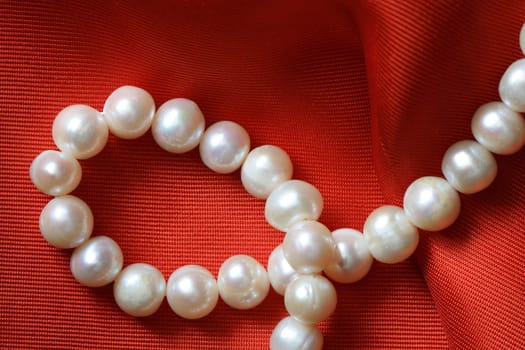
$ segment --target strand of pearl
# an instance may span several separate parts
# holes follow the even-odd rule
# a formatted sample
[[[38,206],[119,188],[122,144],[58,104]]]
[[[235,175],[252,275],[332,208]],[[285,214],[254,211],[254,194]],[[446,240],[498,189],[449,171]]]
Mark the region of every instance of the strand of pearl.
[[[128,314],[139,317],[148,316],[156,312],[165,296],[170,306],[177,315],[189,319],[203,318],[214,309],[220,295],[225,303],[236,309],[250,309],[261,303],[268,294],[270,283],[277,293],[284,295],[285,307],[290,315],[279,322],[270,339],[270,349],[322,349],[323,337],[316,324],[328,318],[335,310],[337,298],[334,286],[322,273],[337,282],[348,283],[358,281],[368,273],[373,259],[390,264],[401,262],[412,254],[419,241],[418,229],[437,232],[452,224],[460,213],[460,199],[458,192],[469,194],[481,191],[492,183],[497,173],[497,164],[492,154],[513,154],[525,145],[525,123],[521,114],[525,111],[525,59],[519,59],[510,65],[500,81],[499,90],[502,102],[489,102],[475,112],[471,126],[475,140],[460,141],[451,146],[443,156],[442,169],[444,177],[426,176],[415,180],[405,191],[403,208],[387,205],[374,209],[365,222],[363,232],[346,228],[332,231],[318,221],[323,209],[323,200],[319,191],[309,183],[292,179],[293,165],[287,153],[277,146],[267,145],[250,150],[250,137],[243,127],[231,121],[224,121],[213,124],[205,131],[205,120],[198,106],[190,100],[179,98],[166,101],[156,112],[153,98],[145,90],[131,86],[118,87],[106,100],[102,113],[86,105],[73,105],[65,108],[57,115],[52,128],[53,139],[60,151],[46,150],[36,157],[30,166],[30,176],[37,189],[54,197],[42,210],[39,223],[43,237],[56,248],[76,248],[71,257],[70,266],[74,278],[82,284],[91,287],[99,287],[114,282],[114,297],[119,307]],[[203,163],[215,172],[225,174],[241,169],[241,181],[247,192],[257,198],[266,199],[265,218],[271,226],[286,233],[282,244],[275,248],[268,259],[268,272],[257,260],[245,255],[236,255],[226,260],[219,269],[217,280],[206,268],[195,265],[187,265],[175,270],[166,282],[160,271],[150,264],[136,263],[123,268],[123,254],[117,243],[106,235],[90,238],[93,228],[93,216],[88,205],[77,197],[69,195],[80,183],[82,171],[78,160],[88,159],[101,152],[107,143],[109,132],[120,138],[133,139],[141,136],[151,128],[157,145],[170,153],[184,153],[198,146]],[[525,24],[520,35],[521,49],[525,55]]]

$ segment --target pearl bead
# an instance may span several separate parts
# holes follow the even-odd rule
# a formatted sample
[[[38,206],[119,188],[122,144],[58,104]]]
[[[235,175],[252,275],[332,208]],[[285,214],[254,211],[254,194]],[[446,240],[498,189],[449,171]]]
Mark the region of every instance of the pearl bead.
[[[238,309],[248,309],[253,308],[260,304],[265,298],[269,291],[269,281],[267,272],[261,264],[250,256],[242,255],[237,255],[231,257],[224,262],[220,268],[218,274],[218,285],[219,293],[224,302],[233,308]]]
[[[446,152],[443,158],[442,165],[442,172],[449,183],[458,191],[467,194],[476,193],[486,188],[492,183],[496,176],[497,172],[497,165],[496,161],[491,153],[477,142],[469,140],[463,140],[452,145]]]
[[[373,259],[371,255],[366,241],[362,233],[352,229],[345,228],[332,231],[332,238],[335,244],[335,259],[326,267],[324,271],[327,276],[334,281],[341,283],[353,283],[363,278],[369,271],[373,263]]]
[[[293,166],[289,157],[285,151],[278,147],[270,145],[265,145],[253,149],[248,155],[241,169],[241,180],[243,185],[247,192],[257,198],[266,199],[273,190],[283,182],[291,179],[293,172]]]
[[[316,221],[307,220],[305,221],[299,221],[290,227],[285,236],[282,244],[284,256],[291,266],[299,273],[307,274],[312,273],[320,273],[333,259],[335,250],[330,230],[322,224]]]
[[[48,195],[57,196],[65,195],[73,191],[79,184],[81,179],[82,173],[81,167],[78,161],[70,155],[65,153],[52,150],[48,150],[39,154],[33,161],[30,167],[30,177],[33,183],[39,190]]]
[[[272,286],[275,291],[280,295],[284,295],[287,286],[294,278],[298,276],[297,272],[288,262],[285,257],[283,252],[282,245],[278,245],[272,252],[269,257],[267,267],[269,279]]]
[[[123,264],[123,255],[121,249],[115,241],[106,236],[97,236],[87,241],[75,249],[71,257],[70,264],[71,271],[75,279],[80,283],[89,287],[99,287],[104,286],[112,282],[121,271]]]
[[[206,269],[200,266],[194,265],[186,265],[174,271],[168,280],[167,287],[167,300],[172,310],[181,317],[188,319],[197,319],[205,316],[212,312],[218,301],[218,290],[217,283],[212,274]]]
[[[286,317],[279,322],[273,331],[270,340],[270,350],[322,350],[324,340],[321,332],[315,325],[305,324],[291,317]]]
[[[330,281],[324,277],[319,275],[302,275],[293,280],[286,289],[285,296],[285,306],[289,314],[302,322],[309,324],[314,324],[326,320],[335,310],[337,302],[337,297],[335,289]]]
[[[442,230],[451,225],[457,218],[460,212],[460,199],[458,194],[454,188],[443,178],[431,176],[427,176],[415,180],[407,189],[404,196],[404,210],[410,221],[416,226],[424,230],[431,231],[437,231]]]
[[[110,130],[115,136],[125,139],[134,139],[144,135],[151,126],[155,111],[155,104],[151,95],[146,91],[140,88],[132,86],[122,86],[114,91],[107,99],[104,106],[103,111],[104,116],[108,124]]]
[[[522,27],[520,35],[520,46],[523,53],[525,56],[525,23]]]
[[[471,125],[472,132],[476,140],[482,145],[490,151],[497,154],[507,155],[517,152],[525,143],[525,122],[523,118],[519,113],[512,110],[503,103],[499,102],[490,102],[480,107],[474,114]]]
[[[230,121],[221,121],[210,126],[205,132],[200,143],[199,149],[201,158],[205,165],[212,170],[218,173],[225,174],[231,173],[240,168],[250,149],[250,139],[246,130],[238,124]]]
[[[302,220],[317,220],[321,215],[323,208],[323,199],[319,191],[312,185],[306,182],[298,180],[291,180],[283,183],[276,188],[268,197],[265,204],[265,216],[268,223],[275,228],[284,232],[293,224]]]
[[[71,195],[68,195],[55,198],[48,202],[42,211],[39,220],[40,231],[45,240],[54,247],[67,249],[77,247],[88,239],[92,233],[93,227],[93,215],[88,205],[80,199]]]
[[[502,100],[508,107],[517,112],[525,112],[525,59],[519,59],[510,65],[501,78],[499,86],[499,93]]]
[[[69,153],[74,157],[78,159],[87,159],[92,157],[101,152],[108,140],[108,127],[106,122],[102,115],[92,107],[85,105],[78,104],[66,107],[55,118],[52,129],[53,140],[59,149],[65,153]]]
[[[419,241],[419,236],[417,228],[411,223],[401,207],[387,205],[375,209],[368,217],[365,222],[363,232],[372,256],[378,261],[389,264],[399,263],[409,257],[415,250]]]
[[[155,140],[160,147],[169,152],[176,153],[182,153],[190,151],[198,145],[201,139],[205,126],[205,120],[203,115],[196,103],[190,100],[182,98],[176,98],[165,102],[158,110],[153,121],[152,128],[152,133]]]
[[[115,281],[113,290],[116,303],[123,311],[132,316],[139,317],[144,317],[152,315],[157,311],[161,304],[165,295],[166,289],[166,282],[161,272],[156,268],[148,264],[140,263],[136,263],[126,267],[118,276]]]

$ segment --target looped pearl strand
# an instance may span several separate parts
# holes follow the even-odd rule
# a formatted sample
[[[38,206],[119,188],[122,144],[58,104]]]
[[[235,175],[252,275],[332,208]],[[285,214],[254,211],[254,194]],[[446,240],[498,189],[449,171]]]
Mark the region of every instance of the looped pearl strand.
[[[73,105],[65,108],[56,116],[52,132],[54,141],[60,151],[46,150],[36,157],[30,167],[31,181],[44,193],[55,197],[44,208],[40,216],[40,229],[43,237],[56,248],[75,248],[71,258],[71,271],[77,282],[90,287],[100,287],[114,282],[114,296],[117,304],[124,312],[137,317],[149,316],[156,312],[165,296],[172,310],[182,318],[198,319],[212,312],[220,296],[227,305],[239,309],[250,309],[260,304],[267,295],[270,284],[278,294],[284,295],[285,307],[290,315],[279,322],[270,339],[270,350],[322,349],[323,337],[316,324],[328,318],[336,308],[337,298],[334,286],[321,273],[340,283],[352,283],[364,277],[370,269],[373,258],[384,263],[398,263],[409,257],[417,247],[419,236],[418,230],[437,231],[445,229],[457,219],[460,211],[459,192],[468,194],[481,191],[492,183],[497,173],[497,164],[492,154],[513,154],[525,145],[525,121],[520,113],[525,111],[525,58],[510,65],[500,81],[499,90],[502,102],[489,102],[475,112],[471,126],[474,139],[460,141],[451,146],[443,156],[442,169],[444,177],[426,176],[415,180],[405,191],[403,207],[387,205],[375,209],[366,219],[362,233],[348,228],[331,231],[318,221],[324,205],[320,192],[312,184],[292,179],[293,166],[289,156],[279,147],[270,145],[260,146],[250,151],[250,137],[242,126],[230,121],[218,122],[205,129],[205,120],[198,106],[192,101],[180,98],[167,101],[155,113],[155,104],[150,94],[138,87],[124,86],[114,91],[108,98],[101,113],[86,105]],[[93,229],[93,216],[89,207],[84,201],[70,194],[80,183],[82,172],[79,160],[88,159],[102,151],[107,142],[109,132],[120,138],[133,139],[141,136],[151,128],[155,140],[162,149],[172,153],[184,153],[199,146],[200,156],[205,165],[217,173],[231,173],[241,168],[241,181],[247,192],[257,198],[266,200],[265,217],[270,226],[286,233],[282,244],[275,248],[268,259],[267,268],[248,255],[237,255],[229,258],[220,267],[217,279],[205,268],[197,265],[186,265],[175,270],[167,281],[158,269],[148,264],[135,263],[123,268],[123,253],[115,241],[105,236],[90,237]],[[525,55],[525,24],[520,34],[520,46]]]

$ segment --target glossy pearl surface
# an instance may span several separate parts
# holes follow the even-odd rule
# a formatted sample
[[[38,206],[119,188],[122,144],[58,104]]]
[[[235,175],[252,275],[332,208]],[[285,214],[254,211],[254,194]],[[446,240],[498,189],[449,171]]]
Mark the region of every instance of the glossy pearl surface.
[[[208,270],[203,267],[195,265],[186,265],[174,271],[168,280],[166,295],[168,303],[173,311],[180,317],[188,319],[196,319],[204,317],[213,311],[218,301],[218,290],[217,283],[214,277]]]
[[[331,282],[323,276],[317,275],[301,275],[292,281],[288,286],[285,293],[285,306],[289,314],[302,322],[309,324],[314,324],[326,320],[335,310],[337,302],[337,297],[335,289]]]
[[[274,329],[270,338],[270,350],[322,350],[324,340],[321,331],[314,325],[303,323],[290,316],[281,320]]]
[[[76,247],[83,243],[91,236],[94,222],[92,213],[88,205],[80,199],[71,195],[68,195],[55,198],[48,202],[40,214],[39,223],[40,230],[45,240],[54,247],[67,249]]]
[[[284,255],[282,247],[282,243],[273,250],[269,257],[267,267],[268,274],[270,282],[274,290],[280,295],[284,295],[287,286],[294,278],[298,276],[297,271],[289,264]]]
[[[65,153],[68,153],[77,159],[87,159],[92,157],[101,152],[107,143],[109,131],[106,121],[100,113],[92,107],[85,105],[78,104],[66,107],[55,118],[52,129],[52,133],[53,139],[58,148]]]
[[[296,223],[289,228],[285,236],[282,244],[284,256],[289,263],[298,273],[308,274],[322,272],[325,267],[333,261],[335,249],[330,230],[322,224],[316,221],[304,220]]]
[[[250,309],[260,304],[265,298],[269,291],[269,281],[267,272],[261,264],[250,256],[242,255],[236,255],[227,259],[219,269],[217,282],[220,295],[224,302],[233,308],[238,309]]]
[[[250,148],[250,138],[246,130],[238,124],[230,121],[221,121],[210,126],[205,132],[200,143],[199,149],[201,158],[204,164],[209,168],[217,173],[226,174],[231,173],[239,169],[249,152]]]
[[[525,111],[525,57],[516,61],[510,65],[501,78],[499,86],[499,93],[502,101],[514,111],[524,113]]]
[[[80,164],[73,156],[53,150],[47,150],[39,154],[33,161],[30,167],[30,177],[34,185],[41,191],[46,194],[53,196],[58,196],[65,195],[73,191],[79,184],[82,176],[82,172]]]
[[[292,225],[297,222],[303,220],[317,220],[321,215],[323,208],[323,199],[319,190],[309,183],[299,180],[289,180],[278,186],[268,197],[265,204],[265,217],[268,223],[275,228],[284,232]]]
[[[159,107],[154,118],[152,126],[152,133],[155,140],[160,147],[169,152],[176,153],[182,153],[190,151],[198,145],[204,132],[205,124],[204,116],[196,103],[190,100],[182,98],[176,98],[168,101]]]
[[[506,155],[514,153],[521,149],[525,143],[525,122],[521,114],[512,110],[503,103],[499,102],[490,102],[480,107],[474,114],[471,124],[471,129],[475,139],[492,153]]]
[[[324,273],[332,280],[341,283],[353,283],[363,278],[369,271],[373,263],[373,259],[371,255],[366,241],[362,233],[353,229],[344,228],[332,231],[332,238],[335,244],[335,253],[333,261],[325,268]]]
[[[247,192],[257,198],[266,199],[273,190],[282,183],[291,179],[293,172],[293,165],[287,153],[279,147],[270,145],[265,145],[253,149],[248,155],[241,169],[241,180],[243,185]]]
[[[107,99],[103,109],[103,113],[112,134],[120,138],[127,139],[134,139],[144,135],[151,126],[155,112],[155,104],[151,95],[146,91],[140,88],[133,86],[122,86],[114,91]]]
[[[377,260],[384,263],[391,264],[398,263],[408,258],[415,250],[419,241],[419,236],[417,228],[411,223],[402,208],[395,206],[387,205],[375,209],[368,217],[365,222],[363,232],[365,238],[372,256]]]
[[[139,317],[144,317],[149,316],[156,312],[162,303],[166,290],[166,282],[162,274],[158,269],[151,265],[142,263],[136,263],[125,267],[115,280],[113,291],[116,303],[123,311],[132,316]]]
[[[520,46],[523,54],[525,55],[525,23],[522,27],[520,35]]]
[[[477,142],[469,140],[464,140],[454,144],[448,149],[443,157],[442,166],[442,172],[449,183],[458,191],[467,194],[476,193],[488,187],[493,181],[497,174],[497,164],[493,155],[486,149]]]
[[[121,249],[115,241],[106,236],[98,236],[90,239],[75,249],[70,260],[70,269],[75,279],[80,283],[89,287],[101,287],[113,282],[121,270],[123,265],[123,255]]]
[[[404,210],[410,221],[416,226],[424,230],[431,231],[437,231],[442,230],[451,225],[457,218],[460,212],[460,200],[459,195],[453,187],[443,178],[431,176],[427,176],[415,180],[407,189],[404,196]]]

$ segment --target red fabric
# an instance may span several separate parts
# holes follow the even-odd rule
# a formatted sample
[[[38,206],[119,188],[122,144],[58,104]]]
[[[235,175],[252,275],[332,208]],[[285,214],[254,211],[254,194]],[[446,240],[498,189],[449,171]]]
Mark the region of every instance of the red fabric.
[[[157,1],[149,3],[137,1],[4,1],[0,2],[0,38],[1,214],[0,237],[1,275],[0,346],[5,349],[266,349],[273,326],[286,315],[282,298],[272,291],[264,303],[252,311],[234,311],[221,302],[211,316],[199,321],[182,320],[173,314],[165,302],[156,315],[141,320],[127,316],[114,304],[111,287],[92,289],[77,284],[69,273],[69,252],[54,249],[41,238],[38,227],[38,214],[49,198],[36,190],[27,176],[32,159],[44,149],[54,149],[50,128],[56,113],[69,104],[84,103],[100,109],[111,91],[125,83],[143,87],[153,95],[158,105],[171,97],[188,97],[198,102],[209,123],[226,119],[240,122],[250,133],[254,145],[276,144],[288,151],[295,165],[295,177],[315,184],[324,195],[326,208],[321,219],[331,229],[346,227],[361,228],[368,213],[381,204],[401,204],[404,188],[418,176],[440,174],[440,159],[449,144],[470,137],[470,118],[478,105],[497,99],[497,82],[507,66],[521,56],[517,37],[525,16],[524,0],[346,1]],[[353,285],[337,285],[339,301],[336,313],[320,326],[325,336],[325,349],[524,349],[525,150],[510,157],[498,157],[499,174],[494,184],[483,193],[462,197],[462,213],[457,223],[442,233],[423,233],[415,257],[392,267],[376,262],[367,278]],[[216,274],[221,262],[232,254],[247,253],[264,262],[283,236],[268,226],[263,218],[263,202],[250,197],[240,185],[238,173],[224,176],[212,173],[202,165],[196,151],[176,156],[160,150],[149,134],[131,142],[112,137],[103,153],[82,163],[84,174],[80,187],[74,193],[90,204],[96,219],[94,234],[107,234],[120,242],[127,263],[146,262],[155,265],[167,276],[176,268],[187,263],[201,264]]]

